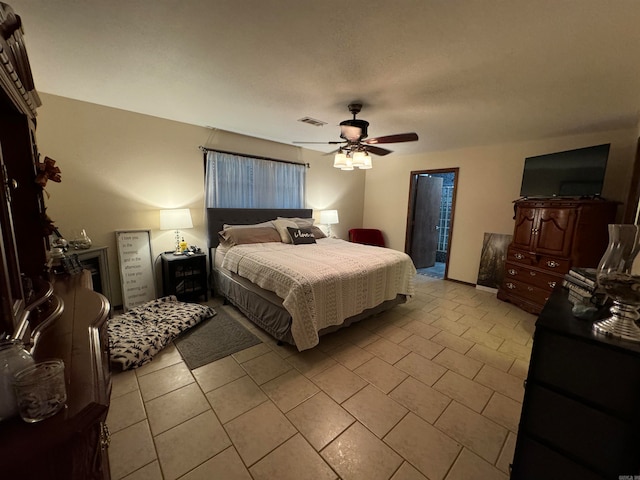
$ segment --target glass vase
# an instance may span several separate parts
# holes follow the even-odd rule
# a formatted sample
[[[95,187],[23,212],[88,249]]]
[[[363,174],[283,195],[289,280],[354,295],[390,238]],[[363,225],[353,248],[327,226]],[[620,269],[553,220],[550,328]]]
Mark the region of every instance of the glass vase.
[[[640,326],[636,323],[640,317],[638,310],[640,306],[640,261],[635,265],[636,259],[640,250],[640,238],[638,225],[624,224],[612,224],[608,226],[609,236],[609,244],[598,266],[597,273],[597,281],[599,285],[614,302],[610,310],[611,316],[593,324],[593,330],[602,334],[636,342],[640,342]]]
[[[76,250],[81,249],[86,249],[90,248],[92,244],[91,240],[88,236],[85,229],[80,230],[75,232],[72,238],[69,242],[69,246]]]
[[[14,375],[21,370],[34,364],[34,361],[30,354],[24,349],[24,345],[20,342],[16,340],[2,340],[0,343],[0,421],[4,420],[13,416],[18,413],[18,409],[16,401],[16,397],[13,386]]]

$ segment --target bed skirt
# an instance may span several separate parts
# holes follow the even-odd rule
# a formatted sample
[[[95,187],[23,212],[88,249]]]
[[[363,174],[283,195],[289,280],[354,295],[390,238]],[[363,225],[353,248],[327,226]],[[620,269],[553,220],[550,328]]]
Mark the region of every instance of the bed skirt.
[[[248,319],[278,340],[296,346],[291,331],[291,314],[282,306],[283,300],[274,293],[261,288],[229,271],[213,268],[212,274],[213,286],[216,293],[222,296],[243,313]],[[381,313],[395,306],[406,302],[407,297],[399,293],[395,299],[389,300],[346,319],[342,324],[324,328],[318,332],[320,336],[330,333],[364,319]]]

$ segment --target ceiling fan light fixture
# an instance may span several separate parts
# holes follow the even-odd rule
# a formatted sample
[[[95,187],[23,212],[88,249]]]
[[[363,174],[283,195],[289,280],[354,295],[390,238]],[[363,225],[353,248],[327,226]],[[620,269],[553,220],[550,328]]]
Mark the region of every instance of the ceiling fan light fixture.
[[[368,121],[356,118],[362,107],[362,103],[352,103],[348,107],[354,118],[340,122],[340,135],[341,141],[317,142],[302,142],[294,141],[293,143],[342,145],[335,156],[333,166],[342,170],[365,169],[372,169],[372,154],[383,156],[393,152],[385,148],[379,147],[375,144],[383,144],[418,141],[418,134],[412,132],[368,138]],[[305,123],[319,122],[308,116],[299,120]]]
[[[353,153],[352,158],[352,163],[354,167],[356,167],[360,168],[365,165],[365,157],[367,156],[365,152],[361,150],[358,150]]]
[[[346,162],[345,166],[341,167],[341,170],[345,171],[349,171],[354,170],[354,165],[353,167],[352,159],[345,155],[346,161]]]
[[[372,169],[372,160],[371,156],[365,153],[364,162],[365,163],[358,168],[362,169]]]
[[[337,154],[336,154],[334,158],[334,162],[333,166],[336,168],[340,168],[343,169],[343,167],[347,167],[348,159],[344,152],[343,152],[341,148]]]

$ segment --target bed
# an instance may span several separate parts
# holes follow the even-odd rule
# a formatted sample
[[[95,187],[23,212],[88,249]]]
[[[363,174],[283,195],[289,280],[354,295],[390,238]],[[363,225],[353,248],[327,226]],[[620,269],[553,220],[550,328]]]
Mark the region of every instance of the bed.
[[[213,290],[239,309],[247,318],[278,340],[293,345],[300,351],[312,348],[318,344],[320,336],[382,312],[406,301],[414,294],[415,267],[406,253],[386,248],[357,244],[334,238],[327,238],[318,227],[313,225],[311,209],[207,209],[211,280]]]

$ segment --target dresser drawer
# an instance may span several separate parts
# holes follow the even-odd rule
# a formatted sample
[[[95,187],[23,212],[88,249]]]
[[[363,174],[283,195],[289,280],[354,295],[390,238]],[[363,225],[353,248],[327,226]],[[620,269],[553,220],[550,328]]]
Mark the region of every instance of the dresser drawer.
[[[640,407],[638,403],[640,392],[640,357],[630,352],[619,351],[608,347],[558,335],[543,328],[535,331],[535,339],[531,360],[530,377],[536,381],[541,382],[611,413],[634,425],[640,432]]]
[[[559,275],[563,275],[569,272],[570,263],[568,259],[561,259],[557,257],[540,256],[537,263],[534,265],[541,269],[547,270],[554,273]]]
[[[507,262],[505,270],[505,277],[512,280],[518,280],[543,289],[550,291],[558,284],[562,282],[562,277],[558,276],[526,266],[515,264],[517,263]]]
[[[515,248],[511,246],[508,248],[506,262],[517,263],[523,265],[527,265],[551,272],[557,275],[563,275],[569,271],[570,265],[570,260],[551,256],[539,255],[535,253]]]
[[[506,262],[515,262],[521,264],[528,265],[532,265],[537,263],[537,258],[536,254],[522,250],[509,246],[507,251],[507,255]]]
[[[515,452],[511,480],[566,480],[570,479],[589,480],[606,480],[605,478],[568,459],[557,452],[542,445],[524,434],[519,436]]]
[[[551,290],[542,288],[520,280],[512,278],[505,278],[502,285],[502,289],[509,295],[516,295],[541,305],[545,303],[550,294]]]
[[[523,413],[519,429],[525,434],[536,439],[588,468],[599,472],[608,478],[616,478],[624,472],[637,473],[640,465],[640,433],[638,429],[600,411],[528,381],[523,407]]]

